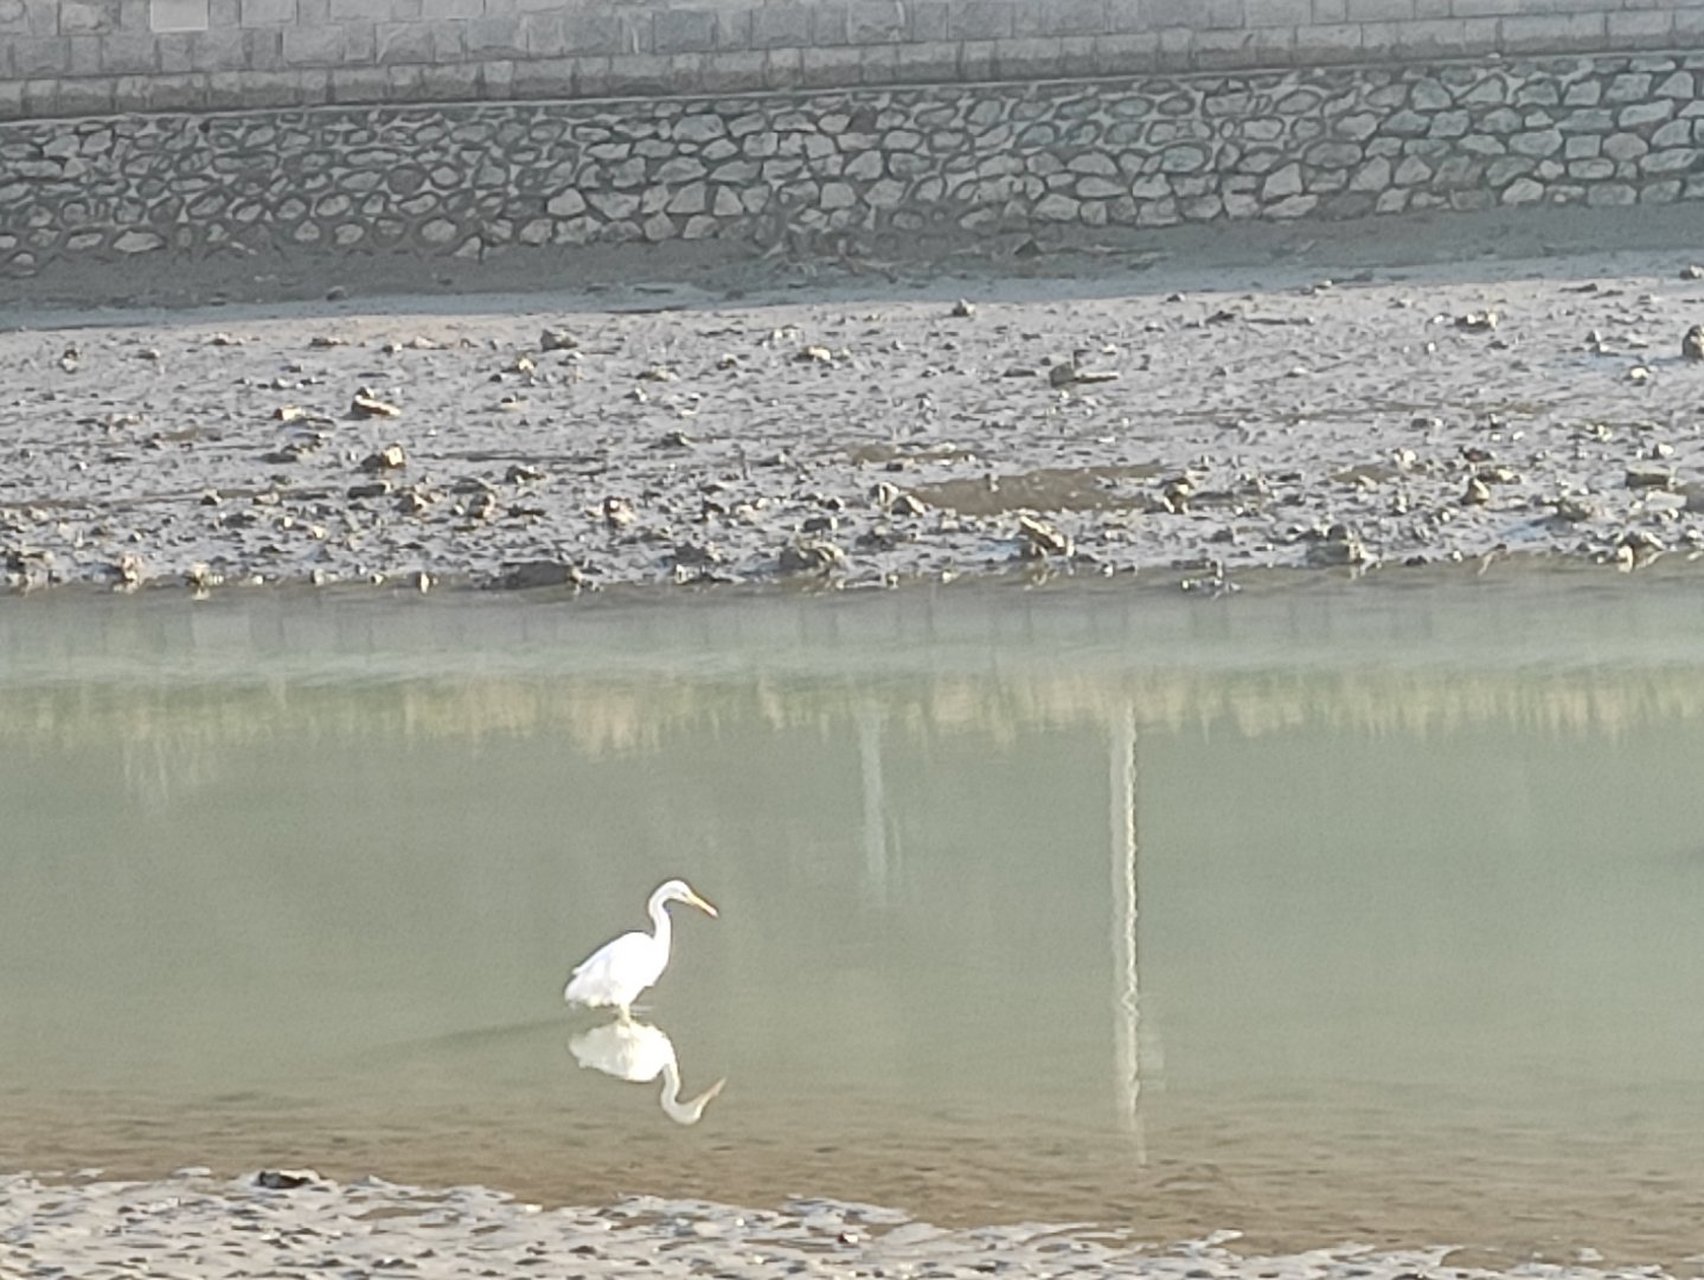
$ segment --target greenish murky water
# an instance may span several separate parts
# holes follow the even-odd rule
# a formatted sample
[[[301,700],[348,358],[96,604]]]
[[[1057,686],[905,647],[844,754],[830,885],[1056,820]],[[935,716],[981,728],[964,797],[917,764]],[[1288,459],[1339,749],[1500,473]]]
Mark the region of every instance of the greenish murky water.
[[[1265,1245],[1452,1243],[1506,1257],[1577,1253],[1674,1263],[1700,1251],[1704,1175],[1704,583],[1687,573],[1639,579],[1515,571],[1415,586],[1320,582],[1214,602],[1153,591],[989,588],[831,598],[713,596],[584,601],[287,595],[0,600],[0,1167],[151,1174],[198,1162],[229,1170],[283,1164],[431,1182],[483,1181],[554,1202],[653,1192],[757,1203],[810,1192],[895,1204],[942,1221],[1084,1220],[1157,1240],[1234,1227]],[[719,921],[678,909],[675,961],[627,1034],[560,1003],[568,968],[600,941],[640,923],[651,887],[681,874],[722,910]],[[687,1101],[725,1080],[700,1117],[660,1105],[671,1056]]]

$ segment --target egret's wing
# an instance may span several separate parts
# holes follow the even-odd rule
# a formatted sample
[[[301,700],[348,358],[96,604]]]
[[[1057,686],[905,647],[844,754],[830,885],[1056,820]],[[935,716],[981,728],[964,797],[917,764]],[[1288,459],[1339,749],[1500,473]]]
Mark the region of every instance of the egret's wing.
[[[648,954],[648,946],[653,940],[651,935],[642,931],[633,931],[620,936],[603,946],[573,969],[572,976],[576,977],[618,972],[643,960]]]

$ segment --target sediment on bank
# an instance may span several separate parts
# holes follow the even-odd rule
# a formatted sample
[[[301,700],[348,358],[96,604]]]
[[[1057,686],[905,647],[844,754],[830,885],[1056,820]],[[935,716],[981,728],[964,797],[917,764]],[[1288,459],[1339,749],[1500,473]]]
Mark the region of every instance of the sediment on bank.
[[[1306,244],[1289,244],[1279,265],[1219,270],[1091,258],[1052,278],[980,277],[955,301],[940,278],[747,300],[658,285],[622,309],[542,298],[331,304],[289,310],[91,317],[0,335],[0,372],[22,392],[0,408],[6,465],[0,484],[0,550],[15,590],[78,582],[108,585],[461,580],[518,587],[804,582],[856,587],[987,574],[1176,575],[1215,591],[1247,569],[1311,565],[1345,572],[1536,551],[1631,567],[1704,549],[1697,481],[1704,458],[1704,270],[1688,249],[1363,269],[1340,281],[1302,266]],[[1459,245],[1444,221],[1430,231],[1445,258]]]

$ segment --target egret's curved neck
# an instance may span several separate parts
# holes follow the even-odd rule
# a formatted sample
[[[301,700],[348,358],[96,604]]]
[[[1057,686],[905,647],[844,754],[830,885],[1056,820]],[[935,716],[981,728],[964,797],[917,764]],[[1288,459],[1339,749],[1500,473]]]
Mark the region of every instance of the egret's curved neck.
[[[672,935],[671,919],[665,905],[666,900],[655,894],[648,903],[648,911],[653,924],[654,936],[665,958],[669,955]]]
[[[719,1081],[703,1093],[692,1099],[682,1101],[679,1097],[681,1082],[677,1061],[672,1056],[663,1064],[663,1084],[660,1100],[663,1111],[674,1121],[683,1125],[696,1124],[701,1118],[706,1107],[722,1090],[723,1082]]]

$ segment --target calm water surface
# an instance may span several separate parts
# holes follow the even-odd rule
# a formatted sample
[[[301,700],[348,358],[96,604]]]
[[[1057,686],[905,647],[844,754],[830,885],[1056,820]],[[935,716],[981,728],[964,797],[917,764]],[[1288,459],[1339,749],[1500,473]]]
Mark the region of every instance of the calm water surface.
[[[762,1203],[813,1192],[894,1204],[942,1221],[1091,1220],[1156,1241],[1231,1226],[1261,1247],[1449,1242],[1510,1257],[1578,1251],[1673,1264],[1704,1249],[1704,591],[1698,577],[1509,573],[1415,587],[1324,582],[1213,602],[1146,591],[970,589],[837,599],[707,597],[581,602],[290,595],[0,600],[0,1167],[156,1174],[193,1162],[231,1171],[282,1164],[433,1182],[485,1181],[553,1202],[650,1192]],[[570,965],[615,932],[640,925],[649,889],[678,873],[719,906],[720,920],[677,909],[675,961],[625,1038],[559,1000]],[[653,1075],[672,1052],[684,1100],[727,1081],[691,1126],[659,1104],[666,1079],[633,1084],[595,1066]]]

